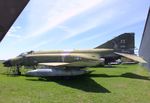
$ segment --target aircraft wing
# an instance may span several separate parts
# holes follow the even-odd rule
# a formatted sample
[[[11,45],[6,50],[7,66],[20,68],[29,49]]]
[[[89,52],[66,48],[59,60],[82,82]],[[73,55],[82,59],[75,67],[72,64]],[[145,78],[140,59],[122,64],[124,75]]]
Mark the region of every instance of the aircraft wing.
[[[115,52],[115,54],[122,56],[135,61],[142,63],[147,63],[144,59],[138,56],[132,54],[128,54]]]
[[[30,0],[0,0],[0,41],[1,41],[8,31],[9,29],[13,24],[19,15],[25,7],[29,1]]]
[[[52,63],[39,63],[39,65],[49,66],[56,67],[61,66],[65,66],[71,63],[59,62],[54,62]]]

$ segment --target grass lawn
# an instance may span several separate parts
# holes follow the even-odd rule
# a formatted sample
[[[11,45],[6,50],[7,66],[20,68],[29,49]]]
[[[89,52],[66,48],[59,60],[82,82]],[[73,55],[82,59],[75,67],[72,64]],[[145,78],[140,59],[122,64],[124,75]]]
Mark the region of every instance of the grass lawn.
[[[105,67],[95,68],[89,68],[89,70],[95,70],[95,71],[88,75],[79,77],[78,78],[68,79],[60,79],[60,78],[48,80],[42,80],[36,77],[32,78],[33,77],[17,76],[13,77],[13,76],[6,75],[7,71],[8,70],[1,65],[3,64],[0,64],[0,103],[150,103],[150,81],[149,77],[150,75],[147,70],[142,67],[138,66],[137,64],[131,65],[115,65],[114,67],[110,68]]]

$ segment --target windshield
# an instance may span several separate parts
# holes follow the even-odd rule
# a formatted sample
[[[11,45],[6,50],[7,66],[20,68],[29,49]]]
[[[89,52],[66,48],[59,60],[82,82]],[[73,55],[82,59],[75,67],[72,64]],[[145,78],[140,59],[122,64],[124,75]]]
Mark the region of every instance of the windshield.
[[[31,54],[35,51],[28,51],[30,52],[25,52],[20,54],[20,55],[17,56],[20,57],[24,56],[28,54]]]

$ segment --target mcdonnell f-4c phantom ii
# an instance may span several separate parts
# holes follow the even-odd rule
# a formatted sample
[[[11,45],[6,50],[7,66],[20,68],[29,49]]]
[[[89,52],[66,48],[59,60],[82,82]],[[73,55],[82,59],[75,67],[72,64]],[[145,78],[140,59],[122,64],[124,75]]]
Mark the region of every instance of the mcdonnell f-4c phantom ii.
[[[91,72],[86,70],[86,67],[91,67],[101,65],[105,65],[105,57],[107,60],[108,56],[110,58],[113,54],[113,56],[116,55],[122,56],[129,59],[133,60],[137,62],[146,63],[142,58],[133,54],[129,54],[121,52],[117,52],[117,48],[112,49],[104,48],[94,48],[96,49],[82,50],[63,51],[32,51],[25,53],[23,53],[16,57],[8,60],[3,63],[5,67],[13,67],[15,66],[18,72],[16,73],[20,74],[19,68],[22,66],[26,66],[35,68],[35,70],[31,70],[26,73],[26,75],[31,76],[43,77],[56,76],[76,76]],[[115,45],[117,45],[116,43]],[[120,48],[119,49],[120,51]]]
[[[85,70],[82,68],[96,66],[104,62],[100,60],[100,55],[103,55],[108,54],[113,51],[111,50],[113,49],[91,49],[89,50],[82,50],[64,51],[45,51],[33,52],[33,51],[26,53],[24,53],[15,58],[11,59],[8,60],[3,63],[5,65],[3,66],[9,67],[16,66],[17,69],[22,66],[26,66],[35,68],[40,65],[41,67],[45,65],[45,69],[38,69],[27,72],[27,75],[40,76],[70,76],[79,75],[89,72]]]

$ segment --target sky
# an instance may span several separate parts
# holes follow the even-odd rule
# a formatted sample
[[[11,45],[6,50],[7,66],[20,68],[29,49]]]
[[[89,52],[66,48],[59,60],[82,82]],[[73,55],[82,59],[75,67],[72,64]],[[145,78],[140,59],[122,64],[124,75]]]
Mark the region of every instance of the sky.
[[[123,33],[130,32],[135,32],[135,46],[138,51],[139,47],[144,27],[149,7],[150,7],[150,0],[30,0],[30,1],[21,14],[17,19],[2,41],[0,45],[0,60],[5,59],[5,60],[16,56],[23,52],[31,51],[32,50],[36,51],[53,50],[64,50],[85,49],[90,49],[95,47]]]

